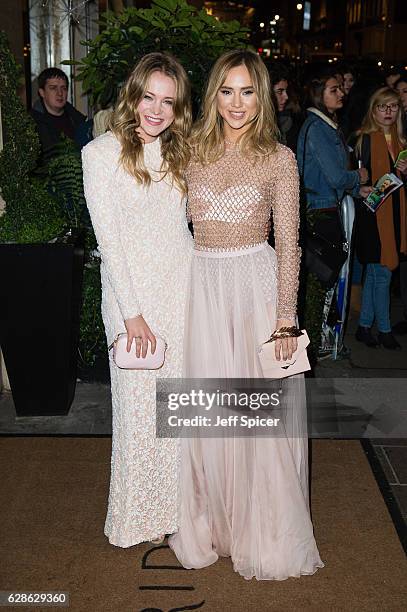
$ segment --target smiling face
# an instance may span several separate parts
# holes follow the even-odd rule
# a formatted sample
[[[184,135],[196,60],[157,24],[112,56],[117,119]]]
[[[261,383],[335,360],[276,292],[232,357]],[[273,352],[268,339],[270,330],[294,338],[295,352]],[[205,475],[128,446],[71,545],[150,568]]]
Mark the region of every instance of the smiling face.
[[[219,114],[223,119],[223,126],[225,138],[234,142],[248,129],[252,120],[256,116],[257,110],[257,98],[248,69],[244,64],[230,69],[224,82],[217,93],[217,109]]]
[[[44,88],[39,88],[39,94],[42,99],[46,109],[50,114],[58,116],[62,115],[67,101],[68,89],[65,79],[58,77],[54,77],[46,80]]]
[[[344,94],[340,87],[339,81],[335,78],[330,78],[326,83],[325,88],[323,94],[323,102],[326,108],[330,113],[334,113],[343,106],[343,100]]]
[[[137,129],[137,133],[145,143],[151,143],[165,130],[171,125],[174,120],[174,108],[176,93],[176,84],[174,79],[159,71],[154,71],[151,75],[148,80],[145,94],[137,107],[137,111],[140,119],[140,125]]]
[[[282,112],[284,109],[288,100],[288,96],[287,92],[288,84],[287,80],[281,80],[274,85],[273,88],[277,103],[277,108],[278,112]]]

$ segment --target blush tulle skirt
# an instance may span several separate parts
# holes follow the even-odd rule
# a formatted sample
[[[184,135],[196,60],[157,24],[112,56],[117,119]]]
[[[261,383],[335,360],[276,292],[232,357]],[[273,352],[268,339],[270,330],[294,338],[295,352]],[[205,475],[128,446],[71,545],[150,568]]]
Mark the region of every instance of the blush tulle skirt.
[[[235,571],[247,578],[284,580],[288,577],[314,573],[323,566],[316,546],[309,512],[308,489],[308,469],[305,392],[303,376],[299,376],[282,383],[286,406],[285,435],[274,437],[261,436],[212,438],[206,437],[181,438],[181,469],[179,489],[179,531],[170,537],[169,544],[184,568],[203,568],[215,562],[219,556],[230,556]],[[185,338],[185,378],[262,378],[258,355],[258,346],[267,339],[275,328],[277,267],[275,251],[266,243],[247,249],[225,252],[194,251]]]

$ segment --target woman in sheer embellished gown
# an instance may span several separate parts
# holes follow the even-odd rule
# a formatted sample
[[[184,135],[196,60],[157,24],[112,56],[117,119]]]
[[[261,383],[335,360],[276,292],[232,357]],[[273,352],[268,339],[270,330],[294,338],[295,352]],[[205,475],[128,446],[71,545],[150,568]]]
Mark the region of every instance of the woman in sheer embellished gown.
[[[128,349],[145,356],[148,345],[155,346],[155,334],[162,336],[168,344],[165,362],[157,375],[172,378],[182,376],[184,318],[188,275],[192,250],[192,241],[185,217],[185,189],[184,176],[186,157],[185,140],[189,132],[191,120],[189,86],[187,75],[181,65],[168,54],[152,53],[142,58],[135,67],[121,91],[111,122],[110,131],[95,139],[83,149],[83,161],[85,194],[101,257],[102,311],[108,346],[119,333],[127,333]],[[161,540],[163,534],[175,532],[178,524],[177,496],[179,445],[175,440],[156,439],[155,426],[155,401],[156,371],[119,369],[114,363],[110,351],[113,432],[109,502],[104,532],[112,545],[128,548],[144,541]]]
[[[184,356],[184,375],[188,378],[262,378],[257,348],[278,328],[295,326],[300,252],[298,245],[299,205],[298,173],[295,157],[289,149],[279,144],[267,70],[259,57],[250,51],[234,51],[223,54],[212,69],[203,105],[202,117],[195,127],[191,141],[192,159],[187,169],[188,209],[194,228],[195,246],[187,311]],[[305,398],[303,377],[295,377],[287,391],[292,418],[286,435],[278,437],[183,438],[181,446],[180,528],[168,542],[184,568],[202,568],[215,562],[219,556],[231,556],[235,571],[248,578],[284,580],[288,577],[314,573],[323,566],[316,545],[309,513],[307,440],[305,426]],[[276,341],[276,354],[285,360],[296,349],[296,339],[291,337]],[[271,213],[274,225],[275,251],[267,243]]]

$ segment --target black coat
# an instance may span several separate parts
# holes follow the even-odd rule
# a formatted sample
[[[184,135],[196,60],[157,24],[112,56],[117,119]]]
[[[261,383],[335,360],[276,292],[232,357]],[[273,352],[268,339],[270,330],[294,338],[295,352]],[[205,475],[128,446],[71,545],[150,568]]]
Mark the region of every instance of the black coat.
[[[57,130],[52,117],[46,110],[41,100],[38,100],[31,111],[31,115],[35,122],[41,145],[42,151],[42,161],[48,161],[55,153],[55,148],[61,140],[62,136],[62,132]],[[67,102],[64,109],[66,120],[71,128],[73,139],[76,142],[75,133],[79,126],[85,122],[86,118],[83,114],[78,111],[74,106]],[[79,140],[77,143],[80,146]]]
[[[381,253],[381,244],[376,215],[368,209],[361,199],[355,198],[355,216],[354,237],[356,253],[359,261],[363,264],[370,263],[380,263]],[[393,207],[393,220],[395,232],[397,250],[399,251],[400,247],[400,203],[398,191],[392,193]],[[363,167],[367,168],[371,178],[371,141],[369,135],[363,135],[361,158]],[[390,205],[390,201],[387,200],[382,206]],[[394,164],[390,157],[391,169]]]

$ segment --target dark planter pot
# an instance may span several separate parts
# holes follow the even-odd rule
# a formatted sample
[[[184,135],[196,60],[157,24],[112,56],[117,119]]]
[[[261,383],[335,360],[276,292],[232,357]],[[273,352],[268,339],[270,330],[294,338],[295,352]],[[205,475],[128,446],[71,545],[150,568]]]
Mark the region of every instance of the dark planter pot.
[[[0,343],[9,378],[17,416],[64,415],[68,413],[75,393],[82,282],[84,257],[83,238],[73,236],[52,244],[0,244],[0,267],[1,271],[0,302]]]

